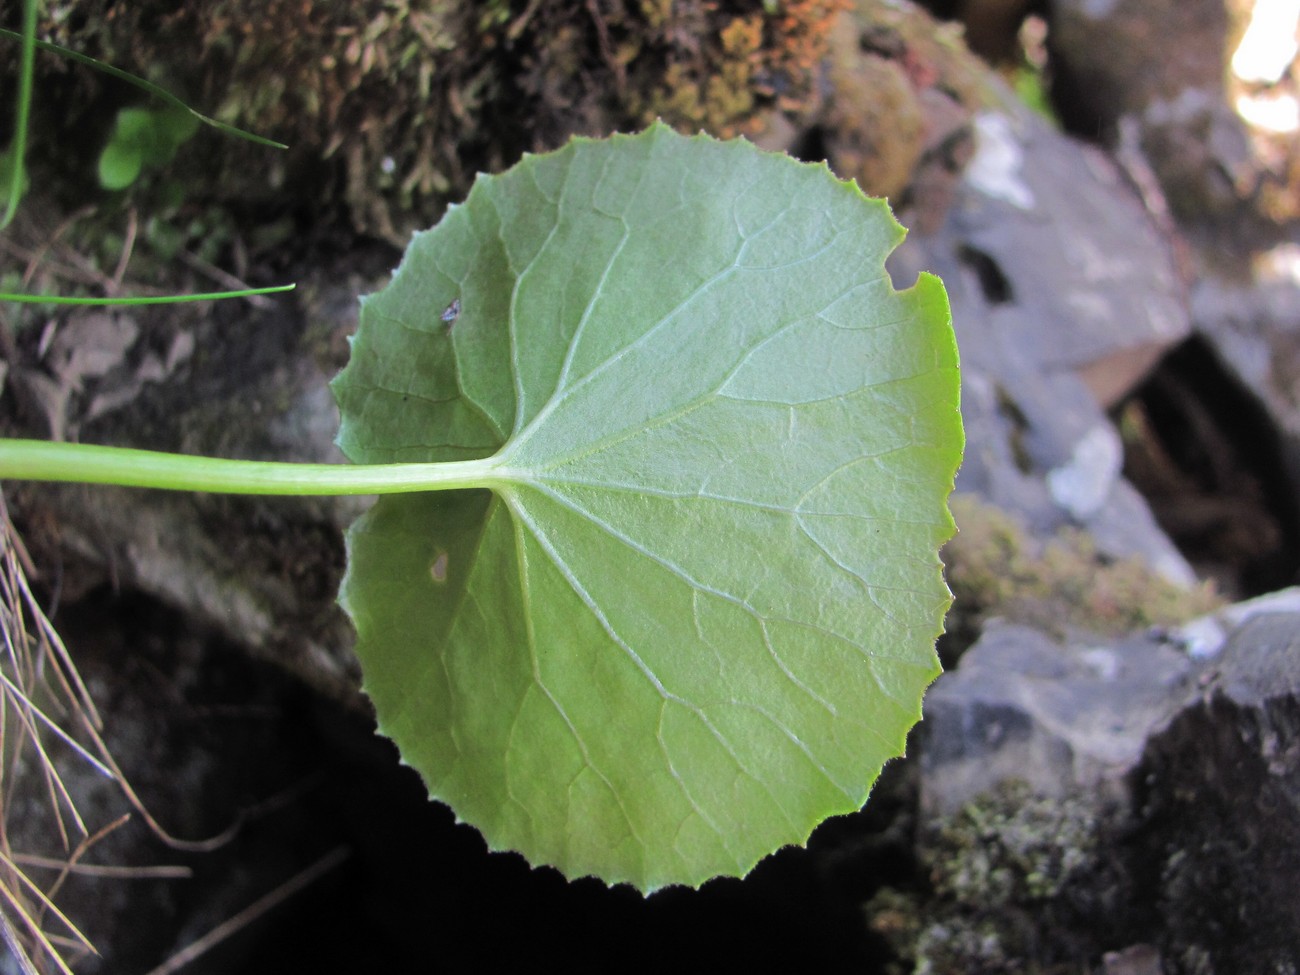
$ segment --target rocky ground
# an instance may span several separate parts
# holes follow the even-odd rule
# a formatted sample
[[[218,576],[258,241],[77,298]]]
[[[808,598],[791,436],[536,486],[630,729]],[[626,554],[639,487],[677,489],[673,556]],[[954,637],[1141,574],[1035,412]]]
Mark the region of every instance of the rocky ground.
[[[145,4],[115,16],[103,3],[48,4],[48,32],[146,74],[150,64],[193,97],[246,108],[244,125],[275,124],[289,113],[256,94],[279,65],[297,149],[256,184],[243,155],[176,158],[191,184],[180,204],[160,177],[109,201],[76,182],[77,166],[37,150],[39,182],[1,243],[5,270],[31,268],[28,287],[213,289],[214,262],[257,284],[297,280],[293,301],[22,318],[1,308],[5,431],[234,456],[333,461],[336,415],[325,384],[343,363],[358,296],[382,284],[410,222],[431,222],[474,172],[583,133],[636,125],[655,115],[819,159],[890,199],[911,234],[890,265],[898,285],[929,269],[945,279],[962,356],[967,451],[953,507],[961,531],[946,552],[956,602],[941,649],[948,671],[931,690],[907,758],[889,767],[866,811],[825,824],[806,849],[779,852],[746,879],[640,897],[488,854],[373,734],[335,594],[353,502],[173,497],[105,489],[6,486],[7,502],[33,560],[29,571],[104,717],[105,740],[171,843],[136,816],[86,854],[89,862],[134,868],[132,877],[71,876],[56,900],[100,948],[77,972],[148,972],[233,916],[238,931],[185,971],[421,970],[437,964],[728,965],[883,972],[1241,973],[1300,971],[1300,589],[1300,198],[1295,46],[1250,48],[1252,38],[1295,35],[1295,17],[1256,36],[1247,28],[1266,0],[1084,0],[826,3],[677,5],[676,21],[618,5],[494,4],[477,20],[456,4],[331,22],[301,42],[340,51],[334,73],[266,53],[274,31],[239,31],[239,4],[211,1],[180,14]],[[40,134],[52,142],[79,124],[100,132],[120,91],[54,64],[43,88],[72,107]],[[46,785],[36,776],[4,796],[7,849],[58,853]],[[68,757],[68,785],[93,830],[132,808],[112,783]],[[396,55],[415,39],[438,53],[427,70]],[[413,178],[362,181],[388,159]],[[186,867],[189,878],[144,876],[139,866]],[[292,18],[293,4],[268,3],[265,18]]]

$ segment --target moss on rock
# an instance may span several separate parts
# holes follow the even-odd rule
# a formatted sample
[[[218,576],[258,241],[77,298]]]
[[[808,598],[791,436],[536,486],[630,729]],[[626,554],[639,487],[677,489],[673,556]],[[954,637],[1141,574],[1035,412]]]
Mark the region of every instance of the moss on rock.
[[[526,0],[368,0],[362,3],[305,5],[295,0],[199,0],[184,4],[153,0],[125,5],[105,0],[63,0],[45,5],[40,35],[162,84],[187,101],[222,120],[290,144],[285,154],[205,132],[175,164],[194,193],[247,205],[342,208],[356,229],[402,242],[411,228],[430,224],[449,200],[463,196],[476,172],[503,170],[526,151],[552,149],[573,133],[594,134],[641,127],[658,117],[683,130],[706,129],[720,136],[761,132],[767,112],[800,109],[811,96],[831,25],[849,0],[724,0],[616,0],[598,5]],[[62,129],[63,145],[100,145],[117,106],[138,101],[135,90],[52,55],[41,56],[39,89],[57,96],[35,106]],[[76,79],[68,104],[46,83],[53,78]],[[40,133],[57,143],[58,131]]]
[[[1209,582],[1189,589],[1171,582],[1139,559],[1113,560],[1102,555],[1085,531],[1065,527],[1045,543],[1036,542],[1012,516],[974,497],[963,494],[953,499],[952,508],[960,531],[944,549],[948,583],[955,594],[954,615],[949,622],[950,633],[975,635],[984,619],[997,616],[1059,634],[1071,626],[1110,636],[1129,633],[1156,625],[1176,625],[1206,614],[1224,604]]]
[[[1124,924],[1106,922],[1112,895],[1121,900],[1126,896],[1125,880],[1105,855],[1118,822],[1115,811],[1099,804],[1096,796],[1082,794],[1051,799],[1032,795],[1023,783],[1010,782],[972,802],[955,815],[932,820],[921,829],[918,859],[929,884],[920,891],[881,890],[866,907],[870,927],[884,938],[896,957],[890,971],[954,974],[1082,970],[1112,944],[1128,935]]]

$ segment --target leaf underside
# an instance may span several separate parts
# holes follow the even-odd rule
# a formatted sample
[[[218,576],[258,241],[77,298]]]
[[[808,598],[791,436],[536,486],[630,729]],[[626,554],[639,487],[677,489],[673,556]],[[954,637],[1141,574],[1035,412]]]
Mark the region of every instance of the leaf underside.
[[[957,358],[943,286],[925,274],[910,291],[893,291],[883,261],[904,234],[885,206],[817,166],[657,125],[636,136],[581,140],[476,183],[466,202],[412,242],[389,287],[365,299],[350,363],[334,384],[343,415],[339,444],[358,463],[496,458],[482,490],[386,496],[352,527],[341,601],[355,622],[366,687],[381,725],[437,798],[482,832],[493,849],[520,850],[531,862],[646,890],[746,873],[768,852],[805,839],[826,816],[860,809],[885,760],[899,755],[938,665],[933,646],[950,600],[936,552],[953,530],[946,503],[961,450]]]

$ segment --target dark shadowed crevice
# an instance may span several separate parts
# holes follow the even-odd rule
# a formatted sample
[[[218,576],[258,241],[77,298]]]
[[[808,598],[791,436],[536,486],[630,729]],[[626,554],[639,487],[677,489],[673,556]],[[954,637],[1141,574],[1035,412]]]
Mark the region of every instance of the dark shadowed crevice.
[[[791,146],[788,151],[792,157],[802,162],[818,163],[828,160],[828,152],[824,132],[821,126],[814,125],[809,127]]]
[[[1258,399],[1232,376],[1205,342],[1195,337],[1173,350],[1118,412],[1125,448],[1125,474],[1146,497],[1160,525],[1199,572],[1217,580],[1230,596],[1253,596],[1294,583],[1300,572],[1300,511],[1295,483],[1287,476],[1282,437]]]
[[[995,259],[985,252],[967,244],[961,244],[958,249],[957,255],[960,262],[975,273],[983,295],[988,302],[993,305],[1008,303],[1016,299],[1010,282]]]

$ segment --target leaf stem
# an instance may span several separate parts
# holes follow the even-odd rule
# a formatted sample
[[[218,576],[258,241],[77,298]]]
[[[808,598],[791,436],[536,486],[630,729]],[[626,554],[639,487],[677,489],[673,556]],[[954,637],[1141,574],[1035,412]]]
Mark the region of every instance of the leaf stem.
[[[495,478],[497,458],[450,462],[360,465],[292,463],[230,460],[115,447],[0,438],[0,479],[89,483],[215,493],[274,495],[357,495],[407,493],[488,486]]]

